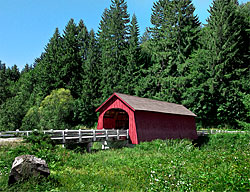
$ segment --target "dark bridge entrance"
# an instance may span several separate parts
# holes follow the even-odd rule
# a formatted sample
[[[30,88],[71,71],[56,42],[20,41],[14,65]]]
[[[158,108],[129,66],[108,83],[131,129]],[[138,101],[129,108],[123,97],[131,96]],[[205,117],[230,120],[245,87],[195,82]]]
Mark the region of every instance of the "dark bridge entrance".
[[[103,128],[106,129],[123,129],[121,130],[129,129],[129,117],[127,112],[121,109],[115,108],[117,109],[111,109],[107,111],[104,115],[103,120]]]

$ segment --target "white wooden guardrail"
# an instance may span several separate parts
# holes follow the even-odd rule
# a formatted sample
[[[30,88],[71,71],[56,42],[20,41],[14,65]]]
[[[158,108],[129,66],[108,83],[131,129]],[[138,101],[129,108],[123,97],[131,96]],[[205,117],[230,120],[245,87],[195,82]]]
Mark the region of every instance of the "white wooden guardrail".
[[[129,130],[118,130],[114,129],[94,130],[69,130],[65,129],[67,130],[49,130],[39,131],[49,135],[50,135],[51,139],[54,140],[58,141],[60,143],[65,143],[68,141],[72,141],[82,143],[94,141],[115,140],[125,140],[129,139]],[[0,132],[0,138],[5,138],[29,136],[32,131],[21,131],[18,130],[14,131],[8,131]]]
[[[245,131],[236,131],[238,130],[233,131],[221,130],[198,130],[197,133],[199,136],[209,135],[210,134],[225,133],[245,133]]]

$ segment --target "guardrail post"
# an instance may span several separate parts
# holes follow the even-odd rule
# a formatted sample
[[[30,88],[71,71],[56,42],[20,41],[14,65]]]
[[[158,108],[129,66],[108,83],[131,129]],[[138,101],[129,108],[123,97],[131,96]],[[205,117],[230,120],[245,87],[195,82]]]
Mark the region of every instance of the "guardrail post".
[[[83,142],[82,141],[82,136],[81,129],[79,129],[79,143]]]
[[[63,129],[62,133],[63,143],[65,143],[65,131]]]
[[[127,139],[129,139],[129,129],[127,129]]]
[[[108,140],[108,130],[105,130],[106,140]]]
[[[48,132],[48,135],[49,133],[52,138],[54,135],[54,130],[52,128],[50,131],[51,133]]]
[[[96,130],[93,130],[93,141],[96,141]]]
[[[119,129],[117,129],[117,140],[119,140]]]

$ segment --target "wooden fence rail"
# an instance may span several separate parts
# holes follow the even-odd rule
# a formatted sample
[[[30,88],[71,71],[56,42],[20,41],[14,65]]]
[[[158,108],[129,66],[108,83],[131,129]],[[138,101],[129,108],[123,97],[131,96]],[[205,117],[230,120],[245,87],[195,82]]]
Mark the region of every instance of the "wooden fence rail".
[[[211,134],[224,133],[245,133],[245,131],[234,131],[220,130],[198,130],[197,132],[198,136],[202,136]]]
[[[94,141],[115,140],[128,140],[129,138],[129,131],[127,130],[117,130],[113,129],[105,130],[69,130],[65,129],[67,130],[48,130],[40,131],[46,134],[50,135],[51,139],[63,144],[67,142],[71,142],[86,143]],[[0,138],[4,138],[19,137],[29,136],[33,131],[21,131],[17,130],[15,131],[8,131],[0,132]]]
[[[48,130],[40,131],[46,134],[50,135],[51,139],[63,144],[67,142],[72,142],[85,143],[98,141],[119,140],[128,140],[129,138],[129,130],[106,129],[102,130],[69,130],[65,129],[67,130]],[[8,131],[0,132],[0,138],[11,138],[28,136],[34,131],[21,131],[18,130],[14,131]],[[245,133],[245,131],[237,131],[215,130],[198,130],[197,133],[199,136],[210,135],[208,134],[227,133]]]

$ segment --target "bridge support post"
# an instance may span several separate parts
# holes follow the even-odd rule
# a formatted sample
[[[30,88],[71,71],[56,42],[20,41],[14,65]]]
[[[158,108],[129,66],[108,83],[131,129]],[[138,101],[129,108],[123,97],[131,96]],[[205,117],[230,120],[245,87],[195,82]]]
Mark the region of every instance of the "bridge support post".
[[[90,142],[88,144],[87,142],[86,149],[88,153],[90,153],[93,151],[91,149],[93,144],[94,143]]]

